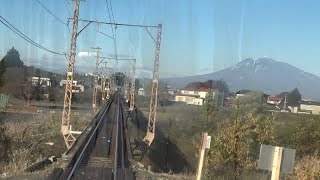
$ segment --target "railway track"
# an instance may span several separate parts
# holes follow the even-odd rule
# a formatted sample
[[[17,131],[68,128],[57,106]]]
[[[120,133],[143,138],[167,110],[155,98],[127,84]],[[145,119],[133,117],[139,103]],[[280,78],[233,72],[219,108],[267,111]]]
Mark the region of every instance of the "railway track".
[[[132,171],[130,170],[130,166],[128,158],[128,153],[129,153],[126,141],[126,134],[122,105],[122,100],[119,93],[115,93],[106,103],[95,118],[95,122],[92,126],[88,133],[84,135],[82,143],[78,143],[78,147],[72,151],[74,151],[66,164],[65,168],[59,170],[55,169],[48,179],[116,179],[126,179],[130,180],[134,178]]]

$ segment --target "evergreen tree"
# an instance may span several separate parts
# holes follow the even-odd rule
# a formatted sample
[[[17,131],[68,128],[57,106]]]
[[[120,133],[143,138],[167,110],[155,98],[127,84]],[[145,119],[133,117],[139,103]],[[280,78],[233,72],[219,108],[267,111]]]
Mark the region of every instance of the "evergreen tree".
[[[4,74],[6,70],[6,68],[4,60],[1,60],[0,63],[0,91],[1,91],[5,83]]]
[[[206,96],[203,106],[203,110],[205,115],[205,121],[206,119],[205,126],[208,125],[209,121],[213,116],[215,109],[215,102],[212,90],[210,90]]]
[[[7,53],[5,57],[2,57],[4,58],[0,61],[4,61],[4,62],[7,68],[8,67],[23,67],[24,65],[23,61],[21,61],[19,52],[13,47],[12,47]]]
[[[299,105],[299,103],[301,100],[301,95],[298,89],[296,88],[290,92],[287,97],[287,104],[290,106],[295,106]]]

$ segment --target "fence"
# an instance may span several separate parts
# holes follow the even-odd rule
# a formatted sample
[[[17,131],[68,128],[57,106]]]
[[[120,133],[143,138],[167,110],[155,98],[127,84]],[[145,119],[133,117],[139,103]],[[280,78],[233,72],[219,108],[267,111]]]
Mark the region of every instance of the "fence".
[[[0,94],[0,107],[5,108],[8,106],[9,98],[10,97],[4,94]]]

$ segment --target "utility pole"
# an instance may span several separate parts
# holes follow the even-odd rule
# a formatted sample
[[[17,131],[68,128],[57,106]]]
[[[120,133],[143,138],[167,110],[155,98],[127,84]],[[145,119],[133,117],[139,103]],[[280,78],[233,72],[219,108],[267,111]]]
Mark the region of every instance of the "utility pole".
[[[157,103],[158,91],[159,71],[159,60],[160,50],[161,40],[162,26],[160,23],[158,26],[156,44],[155,58],[154,65],[153,74],[152,87],[152,91],[150,99],[149,114],[148,125],[147,129],[147,133],[143,140],[145,142],[150,146],[155,136],[155,129],[156,117]]]
[[[68,54],[68,66],[66,78],[66,85],[64,99],[64,105],[62,114],[62,118],[61,131],[63,135],[65,143],[68,149],[72,146],[76,139],[72,133],[70,123],[71,106],[72,102],[72,90],[73,82],[74,68],[76,52],[76,44],[78,33],[78,20],[79,12],[80,0],[74,0],[74,9],[73,24],[71,37],[69,53]]]
[[[283,108],[283,110],[286,110],[287,108],[286,103],[287,105],[287,95],[285,93],[285,98]]]
[[[224,94],[224,89],[223,87],[222,98],[222,105],[220,106],[224,107],[224,100],[225,92]]]
[[[125,71],[125,78],[124,76],[125,82],[125,93],[124,91],[125,95],[124,93],[125,97],[127,103],[129,100],[129,77],[127,76],[130,76],[130,72],[127,74]]]
[[[109,68],[109,75],[108,82],[107,95],[108,100],[109,99],[112,87],[112,68]]]
[[[118,58],[110,57],[107,59],[114,59],[118,61],[129,61],[132,67],[132,80],[131,77],[130,71],[128,74],[128,78],[126,74],[125,77],[125,95],[126,101],[129,101],[130,99],[130,104],[129,109],[131,112],[134,108],[135,104],[135,79],[136,63],[136,59],[130,58]],[[131,88],[129,86],[130,78],[131,80]],[[132,62],[133,60],[133,64]]]
[[[106,81],[107,77],[106,79],[107,73],[107,62],[104,62],[104,66],[103,70],[104,74],[103,76],[104,80],[103,78],[102,89],[102,100],[104,104],[106,101],[106,93],[107,83]]]
[[[152,39],[156,44],[155,58],[154,65],[153,74],[152,87],[152,91],[150,99],[149,115],[147,133],[143,140],[144,141],[150,146],[153,140],[155,135],[154,135],[156,119],[157,99],[158,91],[159,71],[159,62],[160,48],[161,42],[162,24],[158,24],[158,26],[150,25],[127,24],[124,23],[106,22],[97,21],[81,19],[76,19],[79,21],[85,22],[89,23],[84,27],[86,27],[91,23],[95,23],[101,25],[101,24],[118,26],[137,27],[144,28],[148,33]],[[157,28],[157,38],[155,39],[151,34],[148,28]],[[117,56],[116,59],[118,60]]]
[[[135,104],[135,79],[136,63],[136,59],[134,59],[134,63],[132,65],[133,70],[132,75],[130,94],[130,105],[129,110],[132,111],[134,110]]]
[[[98,108],[96,103],[97,99],[98,85],[98,76],[99,60],[99,55],[101,48],[99,47],[95,47],[97,48],[91,48],[96,50],[96,65],[95,78],[95,82],[93,92],[92,106],[93,110],[95,113],[98,112],[99,109]]]

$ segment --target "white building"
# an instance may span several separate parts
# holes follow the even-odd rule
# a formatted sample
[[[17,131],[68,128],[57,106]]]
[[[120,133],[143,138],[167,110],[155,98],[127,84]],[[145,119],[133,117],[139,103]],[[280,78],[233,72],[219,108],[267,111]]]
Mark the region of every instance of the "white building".
[[[77,81],[73,81],[72,88],[72,92],[77,93],[84,92],[84,86],[80,84],[79,85]],[[61,87],[65,86],[67,81],[65,80],[61,80],[60,83],[60,87]]]
[[[204,101],[206,97],[209,92],[209,89],[204,89],[192,90],[188,90],[184,89],[186,90],[181,90],[179,94],[175,96],[175,101],[178,102],[184,102],[189,105],[198,105],[200,106],[204,104]],[[215,96],[217,92],[215,91],[213,91],[213,97]]]
[[[67,81],[68,80],[61,80],[60,83],[60,87],[65,86]],[[73,81],[73,86],[77,86],[77,81]]]
[[[75,86],[73,86],[72,91],[72,92],[77,93],[84,92],[84,86],[80,84],[79,84]]]
[[[176,90],[170,86],[167,86],[168,94],[169,94],[173,96],[175,95]]]
[[[270,104],[274,105],[278,105],[282,102],[284,98],[273,96],[269,96],[267,99],[267,103]]]
[[[138,95],[143,96],[145,96],[145,92],[144,88],[139,88],[138,93]]]
[[[39,84],[44,87],[49,86],[51,86],[51,83],[50,78],[48,78],[40,77],[40,84],[39,81],[39,77],[29,77],[29,78],[28,80],[32,82],[32,86],[37,86]]]
[[[300,110],[304,111],[308,111],[313,113],[311,114],[320,114],[320,102],[311,100],[301,100],[300,103]]]

